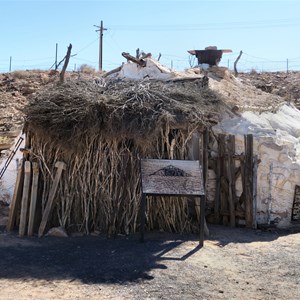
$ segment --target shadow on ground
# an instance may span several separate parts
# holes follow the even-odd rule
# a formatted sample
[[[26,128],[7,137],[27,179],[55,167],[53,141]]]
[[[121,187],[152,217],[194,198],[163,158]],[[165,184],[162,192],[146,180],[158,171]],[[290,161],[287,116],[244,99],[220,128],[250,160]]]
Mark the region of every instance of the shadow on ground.
[[[118,237],[114,239],[108,239],[104,237],[95,237],[91,236],[66,238],[45,237],[40,239],[36,237],[19,238],[16,234],[7,234],[3,229],[0,233],[0,278],[12,279],[17,278],[32,278],[48,280],[61,279],[72,280],[79,280],[84,283],[117,283],[134,282],[154,279],[149,273],[154,269],[167,269],[166,260],[174,260],[183,261],[198,252],[201,256],[201,250],[197,245],[197,235],[183,235],[163,233],[147,233],[145,243],[140,243],[138,234],[127,237]],[[271,241],[286,233],[260,232],[244,229],[234,229],[218,226],[211,226],[211,236],[207,240],[217,241],[221,247],[229,243],[248,243],[254,241]],[[186,241],[194,241],[192,249],[180,256],[166,258],[162,256],[171,251],[176,252],[176,248]]]
[[[148,274],[151,269],[164,269],[167,267],[159,261],[161,254],[166,253],[180,245],[183,240],[175,239],[166,241],[161,238],[162,234],[152,240],[147,240],[143,243],[139,243],[139,236],[135,235],[128,238],[124,237],[118,237],[114,239],[108,239],[104,237],[95,237],[91,236],[81,237],[63,238],[45,237],[40,239],[36,237],[25,237],[21,238],[14,234],[8,234],[3,232],[0,235],[0,278],[32,278],[49,280],[58,279],[79,280],[85,283],[115,283],[132,282],[142,280],[150,280],[153,278]]]

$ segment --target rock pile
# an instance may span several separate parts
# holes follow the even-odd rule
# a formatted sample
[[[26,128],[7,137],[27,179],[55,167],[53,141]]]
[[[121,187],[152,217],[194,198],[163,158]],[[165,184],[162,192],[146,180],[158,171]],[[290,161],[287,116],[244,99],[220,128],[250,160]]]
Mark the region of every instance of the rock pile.
[[[40,89],[40,87],[50,82],[55,78],[56,72],[34,71],[17,71],[10,73],[0,74],[0,151],[5,150],[10,148],[14,142],[15,138],[19,135],[24,122],[24,117],[21,110],[28,102],[27,98]]]
[[[262,91],[283,97],[285,101],[294,103],[299,110],[300,106],[300,72],[288,72],[290,73],[282,72],[266,72],[260,73],[252,72],[250,73],[243,73],[238,76],[245,82],[249,83]]]

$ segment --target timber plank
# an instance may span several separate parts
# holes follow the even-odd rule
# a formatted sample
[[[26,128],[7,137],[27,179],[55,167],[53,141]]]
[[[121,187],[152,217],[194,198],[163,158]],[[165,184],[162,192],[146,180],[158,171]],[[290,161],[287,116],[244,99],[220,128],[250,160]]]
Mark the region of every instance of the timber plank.
[[[21,207],[20,219],[19,230],[19,235],[24,237],[25,233],[27,224],[27,220],[28,206],[30,189],[31,171],[31,165],[30,161],[25,161],[24,174],[24,182],[22,198]]]
[[[218,225],[220,222],[220,212],[221,184],[221,148],[220,144],[222,139],[222,135],[220,133],[218,136],[218,154],[216,166],[216,189],[214,207],[214,213],[215,221]]]
[[[10,208],[7,226],[6,228],[8,232],[13,231],[16,220],[16,217],[18,210],[20,207],[22,197],[22,193],[24,177],[24,163],[23,159],[21,159],[18,164],[17,175],[14,191]]]
[[[51,189],[49,193],[49,197],[43,214],[38,233],[38,236],[41,237],[44,233],[50,214],[51,214],[54,202],[55,196],[62,173],[66,168],[66,164],[63,162],[58,161],[60,162],[56,162],[55,166],[57,169],[56,173]]]
[[[233,156],[235,152],[235,136],[233,135],[229,135],[228,140],[227,146],[228,152],[228,171],[229,191],[229,197],[228,197],[230,216],[230,225],[231,227],[235,227],[235,205],[236,201],[235,180],[235,165],[234,163]]]
[[[245,209],[246,227],[251,228],[253,223],[253,135],[249,134],[244,137],[245,149]]]
[[[252,217],[253,217],[252,227],[253,229],[257,229],[257,222],[256,218],[257,208],[257,175],[258,163],[259,163],[257,155],[256,154],[253,158],[253,213]]]
[[[220,167],[220,207],[221,211],[228,210],[228,184],[226,168],[226,153],[226,138],[225,134],[220,134],[219,137],[219,151],[220,161],[219,159]],[[222,223],[225,225],[229,224],[228,223],[228,216],[222,216]]]
[[[28,236],[32,236],[33,235],[33,231],[35,214],[37,197],[38,185],[39,171],[39,167],[38,163],[34,162],[33,161],[32,166],[33,173],[32,180],[31,197],[29,213],[28,228]]]

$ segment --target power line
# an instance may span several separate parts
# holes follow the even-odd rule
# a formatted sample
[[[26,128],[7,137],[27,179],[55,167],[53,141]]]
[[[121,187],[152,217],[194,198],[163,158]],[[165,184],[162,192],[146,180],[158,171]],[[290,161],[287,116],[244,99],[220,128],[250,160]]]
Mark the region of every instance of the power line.
[[[271,61],[271,60],[267,58],[263,58],[255,56],[249,55],[251,54],[243,53],[244,54],[250,57],[259,59],[267,61]]]
[[[97,38],[82,48],[78,51],[77,50],[76,54],[81,53],[81,52],[89,47],[97,41],[99,40],[99,37],[97,37]]]
[[[28,62],[41,61],[45,61],[51,59],[52,59],[52,57],[48,57],[46,58],[28,59],[14,59],[14,61]],[[5,60],[0,60],[0,61],[4,61]]]
[[[98,62],[89,60],[83,58],[75,57],[71,59],[75,60],[82,61],[94,64],[95,64]]]
[[[108,35],[117,47],[122,53],[122,48],[121,47],[113,37],[114,36],[110,33],[113,31],[109,30],[107,31]]]
[[[265,28],[277,27],[296,26],[300,25],[300,18],[295,18],[293,19],[273,19],[265,20],[243,21],[237,22],[215,23],[217,22],[211,23],[187,24],[172,24],[150,25],[120,25],[110,26],[110,29],[116,29],[119,31],[179,31],[202,30],[206,30],[237,29]]]

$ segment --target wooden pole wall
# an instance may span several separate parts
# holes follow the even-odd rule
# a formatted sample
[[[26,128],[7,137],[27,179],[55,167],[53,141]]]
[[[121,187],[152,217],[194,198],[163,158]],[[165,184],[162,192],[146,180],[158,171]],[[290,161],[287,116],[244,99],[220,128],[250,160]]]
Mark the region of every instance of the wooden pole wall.
[[[247,227],[251,228],[256,228],[256,202],[257,170],[258,160],[256,156],[253,156],[253,135],[244,135],[245,153],[240,155],[235,155],[235,136],[231,135],[227,136],[223,134],[218,134],[218,156],[216,159],[215,173],[216,171],[216,189],[214,207],[214,223],[227,225],[228,223],[232,227],[236,226],[238,219],[244,219]],[[244,191],[238,200],[236,192],[236,181],[240,174]],[[239,166],[237,168],[235,161],[240,160]]]

